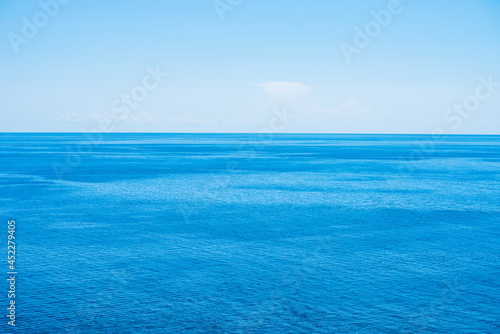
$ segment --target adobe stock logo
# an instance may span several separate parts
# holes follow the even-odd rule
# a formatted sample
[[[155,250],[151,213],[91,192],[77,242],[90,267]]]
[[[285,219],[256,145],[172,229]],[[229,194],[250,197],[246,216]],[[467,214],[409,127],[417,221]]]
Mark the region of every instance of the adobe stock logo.
[[[360,54],[362,50],[369,46],[372,41],[381,34],[384,28],[388,27],[392,20],[393,16],[399,15],[403,11],[403,7],[399,0],[390,0],[386,9],[383,9],[377,12],[373,11],[370,14],[375,20],[368,21],[365,25],[363,30],[357,26],[354,27],[355,35],[353,40],[353,44],[351,44],[344,42],[340,44],[340,48],[348,64],[352,62],[352,56],[355,54]]]
[[[130,90],[130,94],[122,93],[120,97],[114,100],[111,105],[111,110],[118,115],[119,113],[121,117],[126,117],[130,116],[132,110],[137,108],[141,102],[147,98],[149,93],[157,89],[164,79],[170,75],[168,72],[163,72],[157,64],[155,70],[149,66],[146,67],[147,75],[142,78],[142,83],[135,86]]]
[[[458,129],[461,125],[463,120],[469,118],[471,114],[478,110],[481,105],[481,102],[483,102],[496,92],[496,87],[500,87],[500,81],[494,81],[491,73],[486,80],[484,77],[479,77],[480,84],[476,86],[474,93],[467,96],[463,99],[462,103],[455,103],[452,108],[447,109],[443,116],[444,121],[447,123],[454,123],[451,128]]]
[[[11,32],[6,35],[14,52],[18,54],[20,50],[19,47],[24,44],[28,44],[30,40],[36,37],[39,31],[39,29],[45,27],[49,23],[50,19],[55,17],[59,13],[61,5],[67,5],[71,0],[47,0],[43,1],[39,1],[38,3],[41,9],[34,14],[31,18],[31,20],[25,17],[22,18],[21,34]]]
[[[216,0],[214,1],[213,2],[213,6],[216,12],[219,17],[220,21],[224,21],[224,17],[226,12],[230,12],[234,11],[235,8],[239,6],[243,3],[243,0]]]
[[[431,141],[420,144],[420,147],[412,151],[407,158],[400,157],[402,161],[398,168],[401,173],[412,173],[420,167],[419,161],[429,158],[437,150],[436,146],[447,132],[446,130],[451,131],[451,129],[456,130],[462,125],[463,121],[471,117],[474,112],[478,112],[483,103],[499,90],[500,86],[500,81],[494,81],[493,74],[491,74],[486,78],[483,76],[478,77],[479,83],[475,88],[474,92],[466,96],[458,103],[453,104],[453,107],[447,109],[443,114],[443,119],[448,127],[437,127],[432,132],[432,137]]]

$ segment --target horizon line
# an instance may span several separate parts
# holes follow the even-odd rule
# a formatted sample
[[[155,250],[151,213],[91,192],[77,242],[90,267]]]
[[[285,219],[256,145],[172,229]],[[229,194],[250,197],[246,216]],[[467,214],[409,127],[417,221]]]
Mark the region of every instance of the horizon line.
[[[430,133],[384,133],[348,132],[343,133],[339,132],[281,132],[277,133],[265,133],[262,135],[266,136],[271,134],[274,135],[400,135],[398,136],[405,135],[414,136],[418,135],[425,136],[495,136],[500,136],[500,133],[465,133],[461,134],[453,133],[434,134]],[[41,131],[16,131],[8,132],[0,131],[0,134],[94,134],[98,133],[103,134],[204,134],[209,135],[213,134],[228,135],[232,134],[233,135],[259,135],[262,133],[254,132],[101,132],[97,131],[93,132],[76,132],[72,131],[68,132],[61,132],[57,131],[53,132]]]

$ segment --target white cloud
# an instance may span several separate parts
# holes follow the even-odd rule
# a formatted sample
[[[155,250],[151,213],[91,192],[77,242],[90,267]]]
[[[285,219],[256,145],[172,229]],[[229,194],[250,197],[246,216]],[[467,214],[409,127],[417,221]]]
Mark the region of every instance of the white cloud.
[[[364,113],[369,111],[369,109],[365,107],[363,107],[359,101],[354,99],[351,99],[350,101],[335,108],[335,111],[338,112],[360,113]]]
[[[50,121],[58,123],[76,123],[80,122],[80,119],[75,115],[77,114],[62,114],[56,117],[57,118],[50,119]]]
[[[310,88],[302,83],[290,82],[267,82],[256,85],[260,87],[269,95],[271,99],[294,99],[299,98],[305,95],[309,92]]]
[[[153,121],[153,116],[149,113],[145,112],[140,114],[128,113],[115,117],[119,120],[129,124],[137,124],[137,123],[141,124],[148,123],[152,123]]]

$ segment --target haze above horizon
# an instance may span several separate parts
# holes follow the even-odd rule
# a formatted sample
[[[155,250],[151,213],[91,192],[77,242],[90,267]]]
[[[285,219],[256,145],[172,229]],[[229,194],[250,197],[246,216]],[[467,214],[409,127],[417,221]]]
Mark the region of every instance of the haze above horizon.
[[[500,134],[500,3],[494,0],[462,1],[443,0],[438,3],[428,0],[313,1],[211,0],[128,2],[110,1],[28,0],[23,2],[5,1],[0,4],[0,64],[3,105],[0,117],[0,132],[90,132],[215,133],[297,133]]]

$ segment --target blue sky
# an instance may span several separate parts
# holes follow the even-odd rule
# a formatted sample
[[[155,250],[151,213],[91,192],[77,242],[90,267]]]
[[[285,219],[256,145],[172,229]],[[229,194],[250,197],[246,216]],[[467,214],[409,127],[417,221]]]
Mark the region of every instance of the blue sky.
[[[0,118],[0,131],[36,131],[47,132],[102,131],[101,120],[109,120],[113,125],[104,131],[171,132],[259,132],[269,128],[277,112],[290,115],[286,122],[272,129],[277,132],[384,133],[479,133],[500,134],[500,0],[459,1],[405,0],[378,1],[302,0],[236,0],[130,1],[64,0],[21,1],[7,0],[0,3],[0,79],[2,99]],[[346,45],[358,51],[346,55]]]

